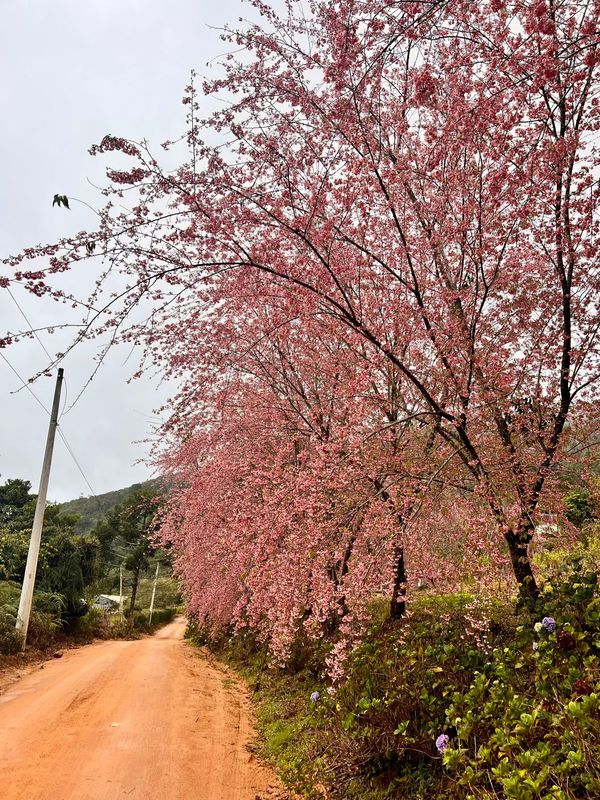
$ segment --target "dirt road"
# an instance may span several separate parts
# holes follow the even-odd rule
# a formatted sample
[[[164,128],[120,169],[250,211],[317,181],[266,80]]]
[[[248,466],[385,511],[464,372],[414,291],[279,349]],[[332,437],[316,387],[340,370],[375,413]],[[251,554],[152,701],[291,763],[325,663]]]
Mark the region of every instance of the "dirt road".
[[[136,641],[107,641],[68,652],[60,659],[47,662],[0,693],[0,800],[224,800],[249,800],[287,797],[274,778],[248,751],[247,744],[252,731],[245,694],[225,672],[211,665],[182,640],[185,623],[179,620],[162,629],[156,636]]]

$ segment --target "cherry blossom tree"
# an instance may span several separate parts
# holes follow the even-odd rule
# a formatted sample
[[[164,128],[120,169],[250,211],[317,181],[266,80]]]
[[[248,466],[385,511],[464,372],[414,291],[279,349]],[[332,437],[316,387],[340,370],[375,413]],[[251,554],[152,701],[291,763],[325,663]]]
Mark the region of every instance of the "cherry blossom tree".
[[[563,442],[569,425],[596,415],[599,371],[598,346],[598,91],[599,3],[578,0],[398,2],[378,5],[370,0],[313,0],[306,14],[291,0],[282,16],[260,0],[253,0],[264,23],[222,33],[233,53],[225,58],[218,77],[203,84],[204,93],[223,99],[222,109],[201,121],[196,79],[186,92],[188,158],[175,171],[164,171],[146,144],[108,136],[92,151],[130,164],[110,171],[109,199],[98,229],[47,248],[35,248],[5,262],[33,293],[52,292],[50,276],[88,258],[106,264],[90,305],[94,310],[81,332],[124,330],[123,337],[145,343],[148,355],[184,381],[172,430],[183,442],[190,407],[185,398],[197,398],[199,385],[226,369],[215,356],[255,312],[270,315],[267,337],[317,316],[327,323],[329,342],[347,343],[368,362],[388,364],[403,411],[431,436],[414,437],[424,461],[431,460],[429,487],[456,483],[503,538],[523,600],[538,595],[529,554],[538,519],[553,510],[553,477],[558,461],[569,456]],[[128,285],[118,296],[105,296],[111,272],[125,276]],[[375,489],[382,515],[396,502],[385,486]],[[130,315],[137,306],[151,309],[143,324]],[[270,440],[250,437],[259,459]],[[241,516],[250,531],[251,492]],[[279,465],[294,437],[276,447]],[[261,462],[249,460],[238,468],[257,471]],[[129,211],[120,211],[121,198],[132,198]],[[24,269],[26,259],[37,259],[32,270]]]
[[[423,492],[423,475],[407,472],[408,446],[415,435],[408,421],[398,425],[398,401],[386,360],[375,363],[352,349],[349,342],[328,341],[329,328],[322,320],[313,318],[285,328],[285,335],[258,335],[255,319],[251,325],[255,345],[248,347],[247,329],[218,354],[219,370],[193,398],[185,397],[190,410],[173,418],[186,423],[185,444],[170,448],[159,462],[183,486],[163,524],[162,537],[176,546],[184,584],[188,586],[190,606],[198,617],[215,626],[250,623],[274,642],[276,652],[284,656],[301,625],[312,636],[320,636],[352,618],[356,630],[373,594],[373,585],[391,598],[391,616],[398,616],[403,611],[405,590],[404,529],[411,508]],[[219,555],[209,558],[216,544]],[[216,338],[207,331],[207,342]],[[219,325],[225,312],[220,308]]]

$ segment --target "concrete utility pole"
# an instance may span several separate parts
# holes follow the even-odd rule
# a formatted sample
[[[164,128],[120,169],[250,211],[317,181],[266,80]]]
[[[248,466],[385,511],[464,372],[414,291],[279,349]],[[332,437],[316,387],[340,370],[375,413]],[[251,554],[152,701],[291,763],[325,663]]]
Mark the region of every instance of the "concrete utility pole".
[[[159,563],[157,562],[155,575],[152,593],[151,598],[151,602],[149,612],[149,619],[148,624],[150,625],[152,621],[156,589],[157,587],[157,583],[159,572]]]
[[[122,620],[123,618],[123,566],[121,563],[120,567],[119,580],[119,613]]]
[[[17,615],[16,628],[22,637],[22,647],[25,647],[30,617],[41,538],[46,503],[49,478],[55,435],[57,426],[60,397],[63,378],[63,369],[59,367],[57,378],[46,445],[33,524],[28,553],[24,578]]]

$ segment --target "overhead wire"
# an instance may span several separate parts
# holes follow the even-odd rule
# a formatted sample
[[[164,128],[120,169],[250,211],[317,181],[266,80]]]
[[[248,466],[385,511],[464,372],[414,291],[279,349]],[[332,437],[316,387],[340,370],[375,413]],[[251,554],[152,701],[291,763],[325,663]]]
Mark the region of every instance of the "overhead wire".
[[[63,442],[68,453],[75,464],[97,505],[100,511],[104,513],[104,509],[93,487],[75,454],[63,430],[57,420],[57,430]],[[27,382],[0,349],[0,356],[26,389],[45,412],[51,417],[51,413],[45,405],[33,391]],[[23,310],[8,288],[9,294],[25,320],[29,326],[30,332],[33,334],[46,355],[50,360],[54,360],[40,338]],[[118,564],[122,563],[123,560],[129,553],[126,547],[121,548],[125,552],[118,552],[116,543],[111,542],[111,555],[119,559]],[[66,403],[66,393],[67,389],[66,380],[64,380],[65,388],[65,400],[63,404],[63,408],[59,418],[65,413]]]
[[[57,421],[57,430],[69,454],[83,478],[98,506],[102,510],[100,502],[92,486],[76,456],[64,432]],[[50,416],[50,411],[33,391],[27,382],[0,349],[0,356],[22,384],[46,413]]]
[[[79,462],[60,425],[57,424],[57,430],[68,452],[84,480],[91,493],[100,508],[102,507],[95,492],[91,484]]]
[[[21,306],[16,299],[8,286],[6,290],[16,306],[29,327],[29,332],[32,333],[42,348],[49,359],[53,362],[55,360],[49,352],[41,340],[37,333]]]
[[[25,381],[16,369],[0,349],[0,356],[11,370],[21,382],[23,386],[31,395],[35,400],[50,417],[50,412],[43,403],[32,390],[27,381]]]

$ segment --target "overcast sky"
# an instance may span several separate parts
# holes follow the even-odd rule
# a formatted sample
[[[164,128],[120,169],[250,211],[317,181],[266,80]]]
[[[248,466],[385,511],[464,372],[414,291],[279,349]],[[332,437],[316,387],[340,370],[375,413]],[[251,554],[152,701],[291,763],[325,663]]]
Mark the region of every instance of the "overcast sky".
[[[185,122],[185,107],[180,102],[192,68],[204,73],[206,62],[224,51],[219,31],[209,29],[248,15],[247,6],[236,0],[62,0],[23,0],[2,3],[0,21],[0,84],[2,176],[0,183],[0,257],[95,225],[92,211],[74,202],[70,211],[51,206],[54,193],[80,198],[97,207],[103,202],[88,181],[102,184],[104,165],[88,155],[88,148],[108,133],[158,143],[181,135]],[[96,494],[125,486],[150,476],[149,467],[134,463],[145,456],[146,446],[133,443],[147,437],[156,421],[153,414],[173,390],[154,377],[126,384],[137,363],[125,350],[115,350],[86,392],[61,420],[61,427]],[[10,477],[28,478],[37,490],[48,421],[47,413],[25,389],[15,394],[21,382],[0,358],[0,483]],[[62,441],[58,437],[50,482],[49,498],[58,502],[91,493]],[[94,369],[95,346],[85,345],[64,360],[67,393],[66,410]],[[25,379],[32,375],[49,361],[38,341],[31,340],[0,351]],[[63,306],[37,300],[14,288],[13,296],[35,328],[66,320]],[[6,291],[0,290],[0,333],[27,327],[20,311]],[[45,407],[51,407],[53,378],[41,378],[30,387]],[[65,288],[84,294],[90,275],[70,275]],[[41,341],[52,354],[64,348],[65,339],[40,332]]]

